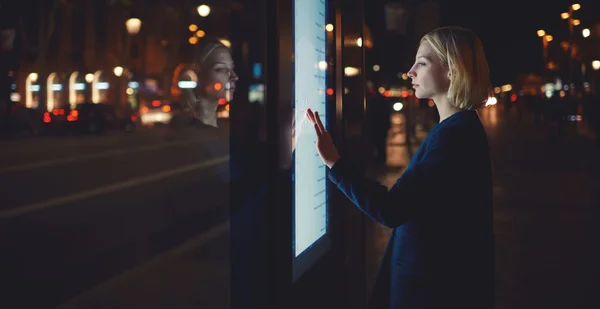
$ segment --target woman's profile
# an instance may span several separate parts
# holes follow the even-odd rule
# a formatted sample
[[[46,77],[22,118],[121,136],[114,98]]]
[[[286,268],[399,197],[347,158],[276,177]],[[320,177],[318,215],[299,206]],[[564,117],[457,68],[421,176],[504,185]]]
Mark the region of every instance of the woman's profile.
[[[330,169],[329,179],[357,206],[372,219],[393,229],[371,298],[369,308],[464,308],[480,309],[493,307],[494,257],[492,175],[487,137],[476,110],[482,106],[490,95],[489,70],[480,39],[471,31],[457,27],[444,27],[432,31],[422,38],[413,65],[407,75],[412,79],[416,98],[433,98],[440,115],[440,121],[430,132],[411,160],[403,174],[390,189],[374,181],[367,179],[338,154],[330,136],[323,126],[318,115],[308,109],[307,116],[314,125],[317,135],[317,149],[323,161]]]
[[[230,49],[217,40],[202,39],[206,41],[201,44],[194,60],[194,70],[198,77],[197,86],[193,89],[187,89],[182,92],[182,102],[192,113],[197,121],[206,126],[217,127],[217,109],[219,105],[219,100],[231,100],[235,91],[235,83],[239,79],[234,70],[234,64]]]

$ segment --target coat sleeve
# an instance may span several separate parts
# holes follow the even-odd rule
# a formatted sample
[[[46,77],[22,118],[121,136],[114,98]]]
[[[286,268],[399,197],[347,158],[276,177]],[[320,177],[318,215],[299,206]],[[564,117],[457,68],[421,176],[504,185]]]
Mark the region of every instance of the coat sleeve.
[[[440,137],[436,138],[432,137],[431,141],[427,147],[422,158],[410,165],[390,189],[376,181],[368,179],[341,157],[332,167],[328,178],[362,211],[372,219],[390,228],[397,227],[415,216],[420,211],[431,211],[431,206],[441,199],[440,195],[449,187],[453,174],[457,173],[458,162],[455,147],[450,141],[443,141]]]

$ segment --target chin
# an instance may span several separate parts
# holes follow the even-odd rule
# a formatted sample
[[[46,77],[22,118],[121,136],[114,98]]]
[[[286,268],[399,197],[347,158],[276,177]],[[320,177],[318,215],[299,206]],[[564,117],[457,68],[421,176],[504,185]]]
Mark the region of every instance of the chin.
[[[427,99],[431,98],[431,94],[425,93],[424,93],[419,89],[415,89],[414,94],[418,99]]]

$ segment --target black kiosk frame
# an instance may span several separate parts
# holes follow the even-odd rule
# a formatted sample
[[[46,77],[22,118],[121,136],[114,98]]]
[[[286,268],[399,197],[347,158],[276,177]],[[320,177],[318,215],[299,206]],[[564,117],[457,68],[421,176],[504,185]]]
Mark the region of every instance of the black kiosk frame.
[[[337,90],[341,88],[341,78],[336,78],[341,69],[334,66],[339,47],[334,32],[327,32],[326,25],[331,22],[336,28],[334,0],[267,0],[267,61],[266,70],[267,92],[266,97],[269,141],[270,179],[267,217],[270,267],[271,278],[269,287],[273,308],[291,308],[302,307],[302,294],[316,288],[315,281],[321,281],[318,276],[331,277],[331,273],[319,273],[319,269],[326,268],[327,260],[331,261],[333,248],[332,235],[335,224],[331,217],[330,183],[327,179],[328,170],[318,156],[314,142],[298,139],[315,138],[313,126],[303,120],[306,108],[318,109],[328,129],[335,136],[335,125],[341,121],[341,113],[336,113]],[[294,110],[296,139],[298,147],[294,152],[291,177],[282,180],[279,161],[285,155],[286,147],[287,131],[282,129],[281,120],[289,110]],[[298,219],[296,207],[313,208],[320,216],[325,211],[325,216],[316,228],[322,228],[323,222],[326,229],[322,235],[313,235],[308,246],[304,243],[299,251],[298,233],[305,233],[307,227],[297,226]],[[313,177],[317,184],[304,193],[297,189],[301,187],[297,182],[299,177]],[[306,201],[300,205],[296,205],[298,194],[308,194],[320,203],[325,200],[325,205],[307,205]],[[297,171],[299,159],[310,163],[308,167],[303,166],[301,170],[314,169],[313,174],[300,176]],[[307,30],[318,37],[304,38],[303,43],[298,44],[298,32]],[[319,93],[304,99],[304,94],[297,93],[297,89],[311,89]],[[301,17],[296,17],[296,5],[306,7],[301,13]],[[307,67],[305,61],[314,61],[312,69]],[[307,88],[296,84],[314,82]],[[307,40],[313,40],[312,45],[304,46]],[[297,76],[297,72],[304,74],[303,79]],[[312,50],[315,55],[306,55]],[[302,29],[297,29],[301,23]],[[317,218],[313,212],[313,219]]]

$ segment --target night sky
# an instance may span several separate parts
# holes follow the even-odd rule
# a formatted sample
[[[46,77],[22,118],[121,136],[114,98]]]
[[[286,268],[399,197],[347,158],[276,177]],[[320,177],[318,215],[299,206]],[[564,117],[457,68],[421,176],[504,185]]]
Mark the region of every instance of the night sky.
[[[455,0],[440,0],[444,15],[445,25],[454,25],[467,27],[475,31],[482,40],[490,66],[492,83],[496,84],[513,83],[517,74],[530,72],[539,73],[543,69],[542,52],[542,42],[535,32],[539,29],[543,29],[554,37],[553,44],[568,37],[568,26],[567,21],[560,18],[560,14],[567,11],[572,3],[577,3],[581,4],[581,9],[575,13],[575,17],[581,20],[581,25],[575,28],[575,33],[581,35],[581,29],[591,26],[593,22],[600,22],[600,0],[567,1],[563,0],[515,0],[493,1]],[[371,4],[367,6],[367,23],[373,32],[382,31],[374,20],[383,19],[383,4],[390,0],[365,0]]]

